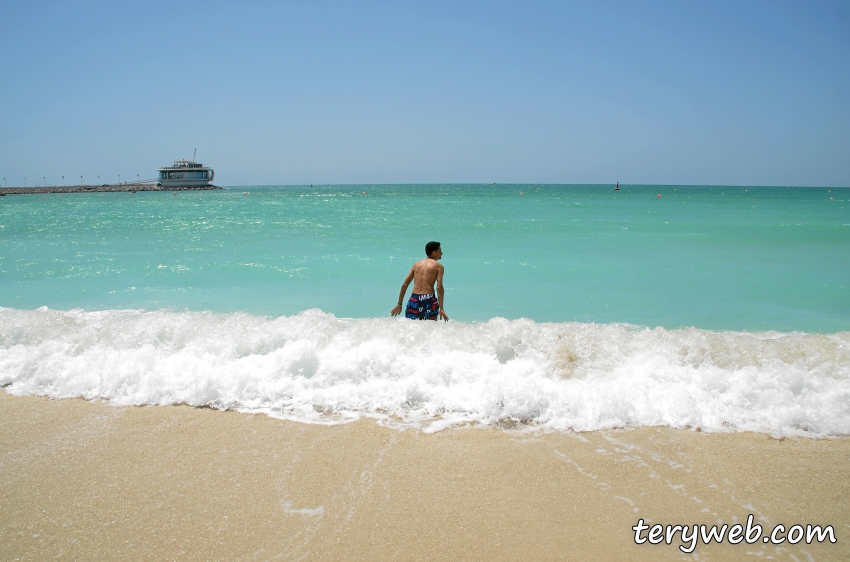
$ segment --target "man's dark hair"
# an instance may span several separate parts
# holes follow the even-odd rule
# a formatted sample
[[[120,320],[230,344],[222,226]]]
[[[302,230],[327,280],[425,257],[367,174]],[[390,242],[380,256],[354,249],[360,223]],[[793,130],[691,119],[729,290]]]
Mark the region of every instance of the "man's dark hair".
[[[427,257],[430,257],[431,253],[435,251],[436,250],[440,249],[440,242],[432,241],[431,241],[426,244],[425,248],[425,252]]]

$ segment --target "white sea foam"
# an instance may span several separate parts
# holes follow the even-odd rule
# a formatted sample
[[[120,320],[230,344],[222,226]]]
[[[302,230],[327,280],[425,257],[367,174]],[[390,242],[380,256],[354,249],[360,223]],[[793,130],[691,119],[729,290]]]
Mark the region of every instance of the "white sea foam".
[[[782,435],[850,435],[850,332],[825,335],[768,332],[754,333],[651,329],[619,324],[556,323],[495,319],[483,324],[413,322],[402,319],[340,319],[317,310],[274,319],[251,315],[184,312],[15,310],[0,307],[0,383],[9,393],[108,400],[114,405],[186,404],[252,412],[313,423],[342,423],[367,415],[388,424],[415,425],[431,432],[457,423],[511,424],[517,422],[545,428],[585,430],[630,426],[657,425],[713,431],[747,430]]]

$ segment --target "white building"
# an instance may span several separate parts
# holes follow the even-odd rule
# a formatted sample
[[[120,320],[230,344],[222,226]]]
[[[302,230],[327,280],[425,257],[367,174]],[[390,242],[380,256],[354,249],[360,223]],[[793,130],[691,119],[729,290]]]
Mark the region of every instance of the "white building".
[[[214,170],[201,164],[191,161],[183,160],[175,161],[173,166],[167,166],[159,169],[158,184],[165,188],[178,187],[200,187],[209,186],[214,177]]]

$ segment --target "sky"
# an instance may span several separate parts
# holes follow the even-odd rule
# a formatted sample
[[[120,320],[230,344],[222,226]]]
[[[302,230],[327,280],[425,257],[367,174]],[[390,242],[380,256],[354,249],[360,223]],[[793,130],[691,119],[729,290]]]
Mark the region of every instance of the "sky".
[[[154,178],[158,167],[193,155],[216,170],[216,184],[223,186],[392,183],[584,183],[850,186],[850,2],[787,1],[553,2],[204,2],[52,2],[0,0],[0,172],[9,186],[40,184],[85,183]]]

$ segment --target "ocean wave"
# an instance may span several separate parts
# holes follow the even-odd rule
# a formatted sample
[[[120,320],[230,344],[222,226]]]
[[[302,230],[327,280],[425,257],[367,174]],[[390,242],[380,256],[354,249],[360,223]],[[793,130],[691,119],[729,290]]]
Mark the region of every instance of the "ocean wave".
[[[154,405],[185,404],[251,412],[311,423],[344,423],[368,415],[386,424],[434,431],[456,424],[473,422],[505,426],[519,424],[557,430],[584,430],[657,425],[713,431],[753,431],[781,435],[850,435],[850,331],[833,334],[717,332],[697,329],[653,329],[623,324],[551,323],[496,318],[482,324],[414,322],[403,319],[342,319],[315,309],[279,319],[238,313],[114,310],[98,311],[0,308],[0,384],[10,393],[107,400],[114,405]]]

